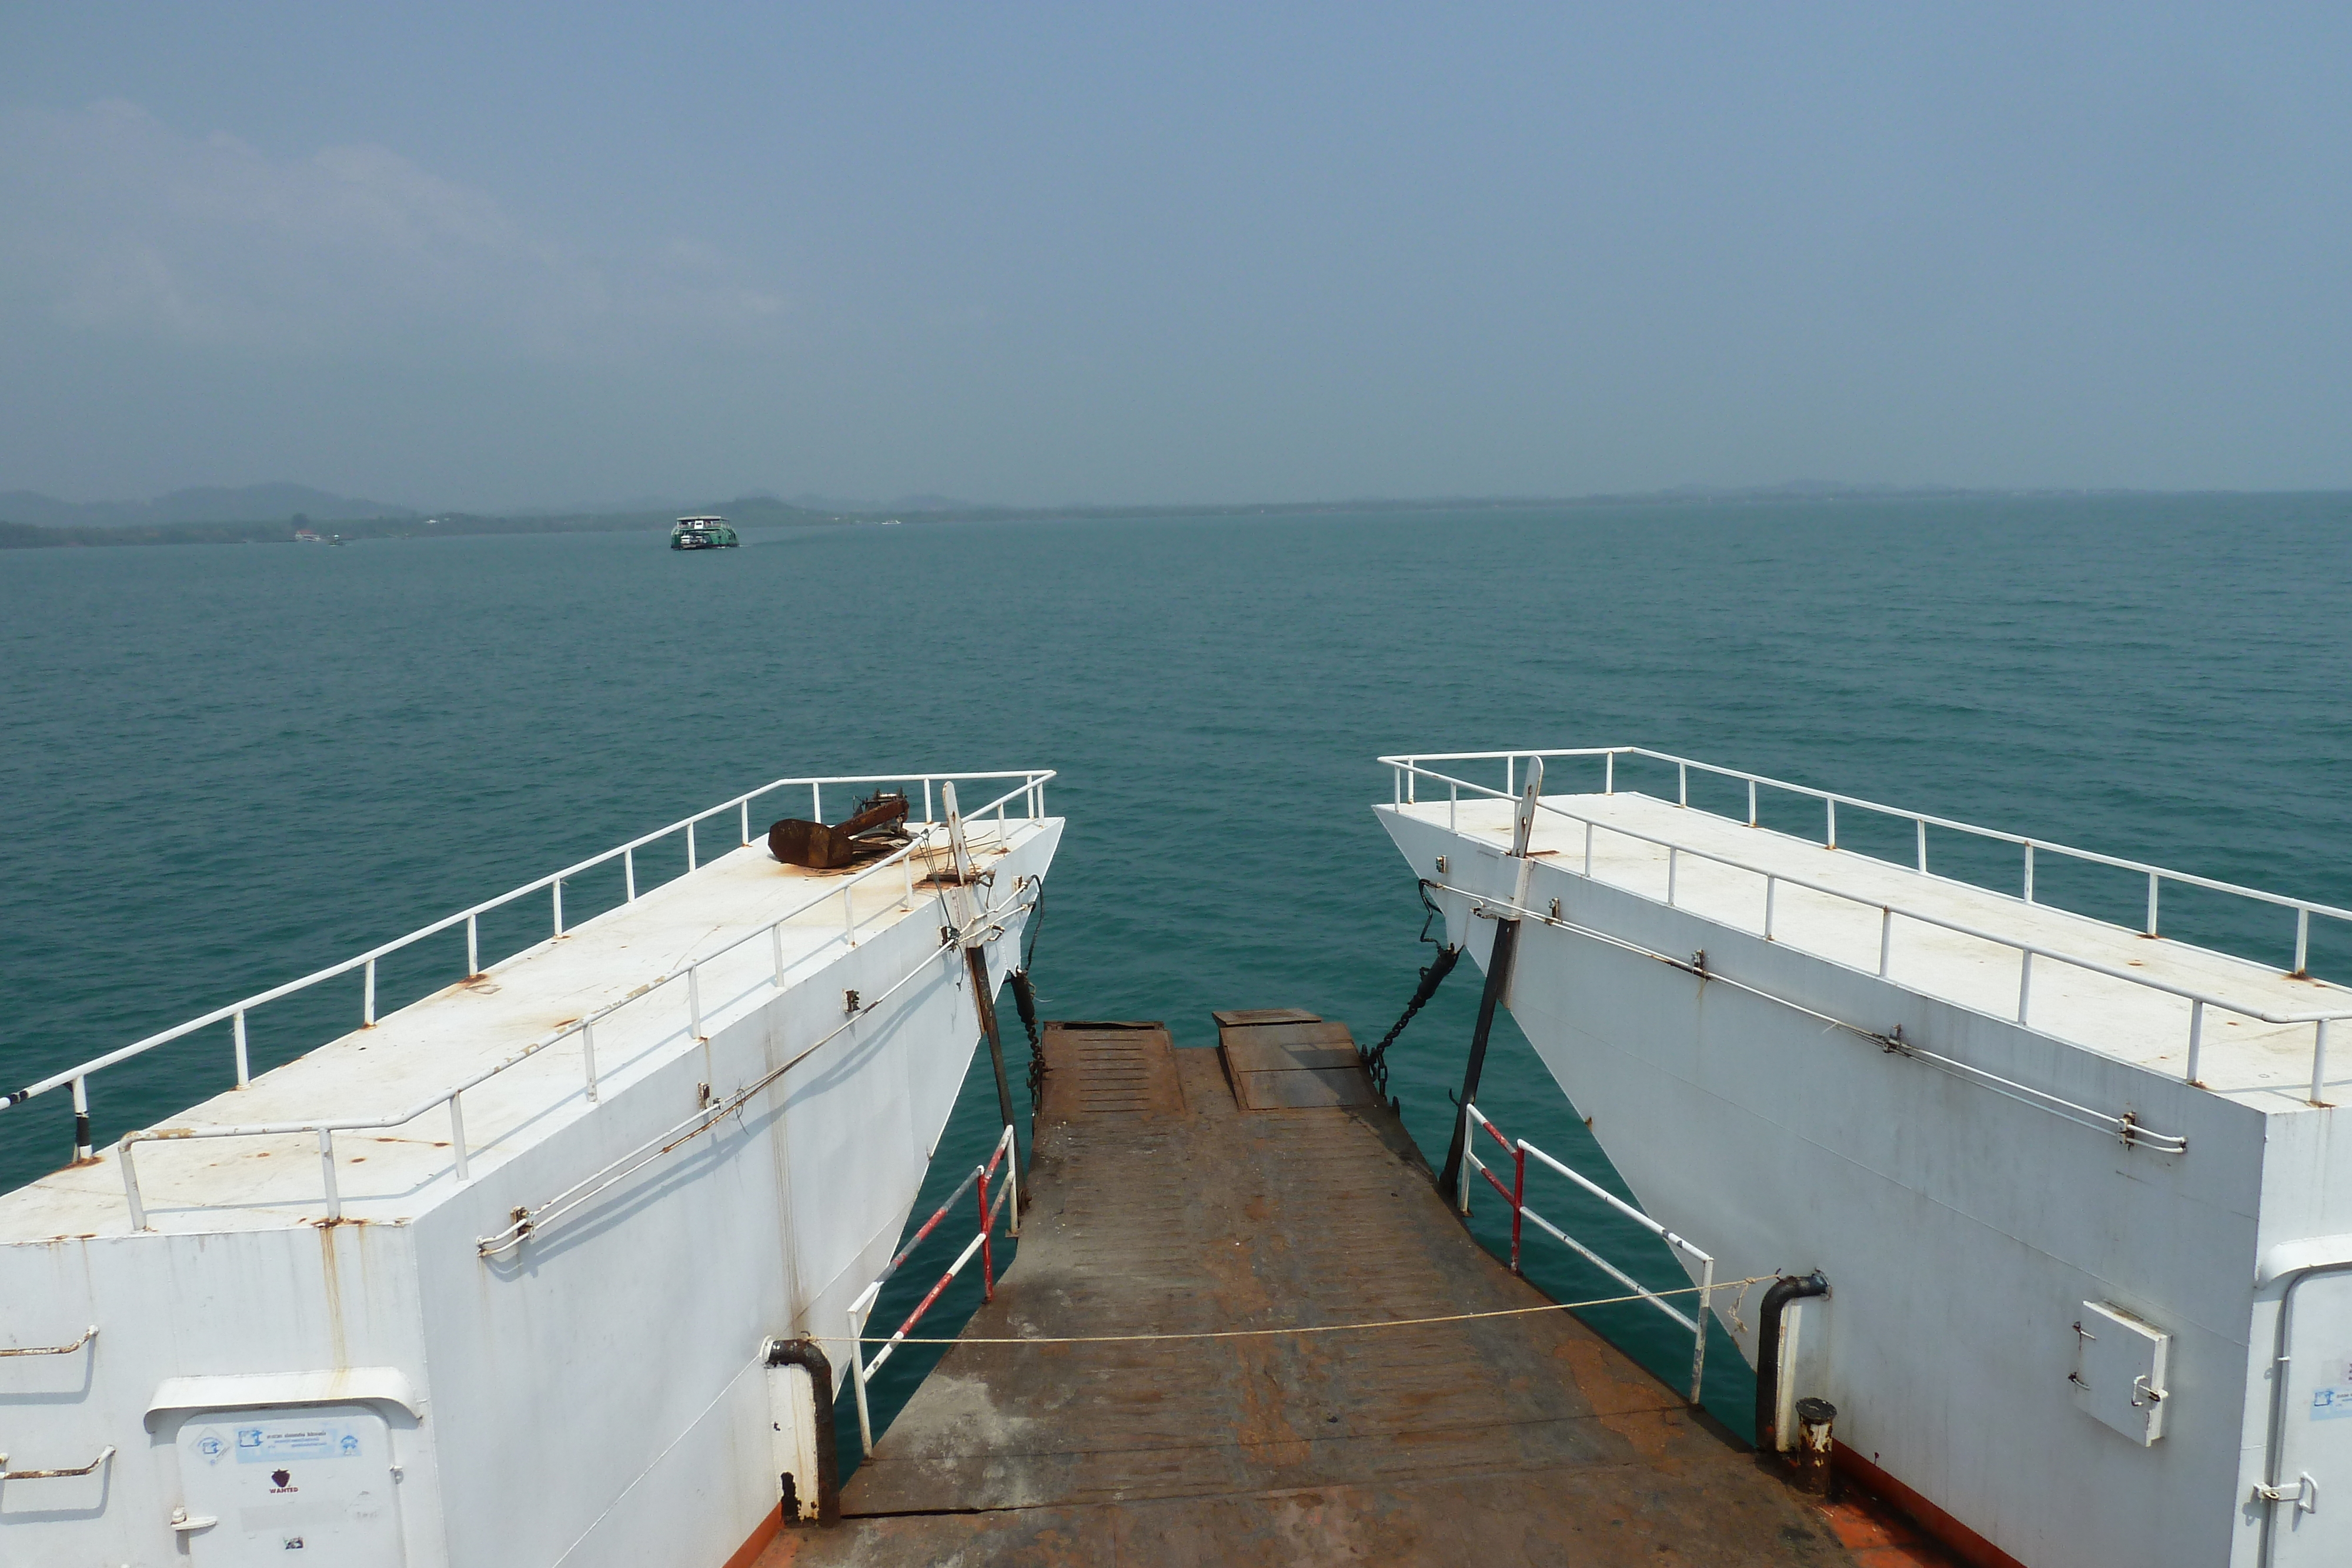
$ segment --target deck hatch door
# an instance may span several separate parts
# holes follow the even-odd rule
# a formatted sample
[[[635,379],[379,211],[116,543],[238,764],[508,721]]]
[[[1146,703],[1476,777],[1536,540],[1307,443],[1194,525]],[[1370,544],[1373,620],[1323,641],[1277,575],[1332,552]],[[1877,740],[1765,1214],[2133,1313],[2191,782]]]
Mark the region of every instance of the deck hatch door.
[[[176,1443],[185,1505],[182,1530],[193,1568],[282,1568],[307,1563],[344,1568],[401,1568],[404,1563],[388,1424],[382,1413],[365,1405],[334,1405],[194,1411],[181,1426]]]

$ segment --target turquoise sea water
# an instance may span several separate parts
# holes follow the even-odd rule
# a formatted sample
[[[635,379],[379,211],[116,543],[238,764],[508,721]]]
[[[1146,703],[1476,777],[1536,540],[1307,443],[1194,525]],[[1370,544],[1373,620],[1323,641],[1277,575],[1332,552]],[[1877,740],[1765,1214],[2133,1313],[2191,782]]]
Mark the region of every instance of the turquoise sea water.
[[[171,547],[0,554],[0,1091],[331,961],[770,778],[796,773],[1054,766],[1051,809],[1071,821],[1052,880],[1035,972],[1047,1016],[1165,1018],[1182,1044],[1213,1043],[1212,1007],[1305,1005],[1375,1037],[1397,1015],[1426,956],[1413,882],[1365,808],[1389,792],[1379,752],[1636,743],[2340,904],[2352,904],[2351,497],[1801,503],[847,528],[751,536],[738,552],[673,554],[657,534],[386,541],[345,548]],[[1478,980],[1465,966],[1398,1046],[1393,1086],[1423,1147],[1441,1155]],[[99,1140],[179,1110],[229,1082],[223,1030],[95,1080]],[[1598,1165],[1574,1114],[1507,1024],[1480,1102],[1512,1131]],[[0,1113],[0,1186],[16,1186],[70,1155],[63,1092]],[[2167,930],[2281,961],[2292,933],[2277,917],[2168,894]],[[357,983],[263,1014],[253,1036],[257,1071],[353,1022]],[[942,1187],[985,1148],[995,1112],[981,1062],[933,1175]],[[1594,1317],[1671,1379],[1688,1351],[1640,1308]],[[2135,919],[2138,888],[2090,876],[2043,888],[2095,913]],[[1535,1249],[1530,1276],[1566,1300],[1605,1292],[1599,1276]],[[1708,1402],[1744,1428],[1745,1374],[1720,1346]],[[2323,925],[2313,967],[2342,977],[2352,949]],[[448,977],[387,968],[387,1007]],[[502,953],[534,936],[537,905],[485,941]],[[1672,1264],[1617,1236],[1643,1277],[1678,1283]],[[880,1404],[892,1406],[923,1364],[911,1355]]]

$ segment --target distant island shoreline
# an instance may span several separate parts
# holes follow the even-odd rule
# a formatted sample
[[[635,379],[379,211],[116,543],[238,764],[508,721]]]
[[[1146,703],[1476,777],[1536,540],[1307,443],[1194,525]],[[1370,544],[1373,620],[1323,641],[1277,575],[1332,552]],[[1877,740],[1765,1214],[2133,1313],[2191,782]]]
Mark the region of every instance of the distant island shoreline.
[[[1908,488],[1794,485],[1745,489],[1698,488],[1559,497],[1457,497],[1178,505],[1083,505],[1047,507],[962,506],[934,510],[820,511],[759,496],[707,507],[745,528],[821,528],[896,521],[917,523],[1071,520],[1140,520],[1260,516],[1292,517],[1744,505],[1826,505],[1932,501],[2008,501],[2253,497],[2348,497],[2352,492]],[[680,511],[632,509],[626,511],[502,516],[451,512],[427,517],[411,514],[313,521],[302,515],[281,520],[44,525],[0,520],[0,549],[174,544],[262,544],[302,542],[299,535],[350,540],[667,530]]]

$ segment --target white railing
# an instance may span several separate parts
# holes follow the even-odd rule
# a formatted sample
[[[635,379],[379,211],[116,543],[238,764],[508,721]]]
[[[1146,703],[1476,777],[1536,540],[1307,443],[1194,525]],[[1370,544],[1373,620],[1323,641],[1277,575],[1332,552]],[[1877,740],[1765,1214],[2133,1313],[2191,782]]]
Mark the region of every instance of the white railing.
[[[1463,1115],[1495,1139],[1512,1161],[1514,1184],[1507,1188],[1477,1155],[1474,1140],[1465,1140],[1465,1157],[1458,1179],[1457,1209],[1465,1218],[1471,1212],[1470,1174],[1474,1167],[1512,1207],[1510,1266],[1515,1274],[1521,1272],[1522,1218],[1531,1221],[1694,1335],[1688,1404],[1696,1408],[1701,1403],[1708,1315],[1715,1281],[1715,1258],[1535,1145],[1507,1137],[1472,1103],[1464,1103]],[[1662,1295],[1612,1263],[1527,1204],[1525,1197],[1526,1163],[1529,1155],[1690,1259],[1698,1270],[1698,1309],[1695,1318],[1677,1310]]]
[[[1835,810],[1840,804],[1910,821],[1917,826],[1916,872],[1927,873],[1926,829],[1930,826],[2023,846],[2026,857],[2021,903],[2033,903],[2032,858],[2035,850],[2145,874],[2150,879],[2145,936],[2156,937],[2160,884],[2168,882],[2229,894],[2297,911],[2295,977],[2305,977],[2310,916],[2352,921],[2352,911],[1892,807],[1635,747],[1381,757],[1395,780],[1395,805],[1416,804],[1419,781],[1444,783],[1453,804],[1466,791],[1476,797],[1512,800],[1520,758],[1602,758],[1604,794],[1614,794],[1616,757],[1632,754],[1677,766],[1677,805],[1687,807],[1690,769],[1748,784],[1748,826],[1758,826],[1758,788],[1786,789],[1826,803],[1825,847],[1836,848]],[[1784,883],[1877,911],[1881,918],[1877,976],[1888,977],[1893,965],[1895,920],[1900,918],[1990,943],[2021,955],[2016,1023],[2029,1026],[2034,961],[2042,958],[2190,1002],[2184,1079],[2199,1087],[2207,1009],[2277,1026],[2313,1026],[2310,1103],[2322,1105],[2330,1024],[2352,1018],[2352,1008],[2280,1011],[1960,922],[1917,907],[1861,896],[1844,889],[1609,823],[1542,799],[1538,810],[1584,827],[1583,876],[1592,877],[1594,835],[1604,832],[1667,851],[1667,903],[1675,904],[1679,866],[1684,856],[1761,877],[1765,902],[1761,936],[1773,941],[1778,888]],[[1500,789],[1422,767],[1424,761],[1504,760],[1507,785]]]
[[[846,1033],[928,971],[928,958],[961,954],[970,946],[992,941],[1005,933],[1015,911],[1033,912],[1043,894],[1039,878],[1017,876],[1006,897],[969,915],[951,906],[943,910],[950,923],[924,962],[911,965],[887,989],[871,998],[847,992],[845,1020],[825,1034],[804,1043],[785,1059],[725,1097],[712,1099],[691,1116],[639,1144],[538,1206],[514,1208],[508,1227],[477,1240],[477,1252],[487,1260],[516,1247],[625,1179],[733,1115],[803,1061]],[[780,992],[785,988],[781,972],[769,982]],[[957,819],[950,792],[950,822]],[[976,879],[986,883],[992,872]]]
[[[854,946],[860,925],[854,897],[860,885],[896,870],[911,902],[914,887],[913,861],[947,842],[950,823],[928,821],[934,783],[946,787],[952,806],[954,781],[1020,779],[1022,783],[968,814],[974,821],[991,815],[1003,824],[1013,801],[1022,801],[1024,821],[1043,817],[1044,785],[1055,776],[1051,769],[1027,772],[931,775],[922,779],[927,820],[908,843],[777,918],[516,1051],[483,1071],[404,1110],[375,1116],[236,1125],[142,1130],[121,1140],[124,1179],[134,1229],[147,1229],[131,1145],[141,1141],[317,1134],[331,1219],[341,1216],[331,1146],[334,1133],[399,1126],[447,1104],[457,1178],[470,1180],[460,1098],[465,1092],[575,1034],[583,1040],[584,1095],[596,1100],[598,1078],[593,1044],[594,1027],[614,1012],[682,980],[685,984],[690,1033],[703,1035],[699,972],[708,964],[765,935],[774,950],[775,983],[782,987],[785,965],[782,930],[835,898],[842,904],[844,938]],[[77,1110],[86,1118],[84,1082],[97,1071],[226,1018],[235,1017],[239,1088],[248,1087],[243,1020],[248,1009],[367,964],[367,1025],[373,1025],[373,965],[378,957],[467,921],[469,974],[480,972],[473,923],[481,913],[551,886],[561,937],[561,882],[586,869],[624,856],[628,876],[625,903],[635,899],[633,851],[682,828],[686,831],[689,871],[695,864],[693,825],[731,809],[740,810],[744,844],[750,841],[749,802],[777,789],[806,785],[812,789],[812,809],[821,812],[824,784],[914,783],[911,778],[879,777],[782,780],[735,799],[340,964],[205,1016],[38,1082],[13,1097],[11,1103],[66,1082],[75,1084]],[[88,1158],[87,1122],[77,1130],[79,1158]]]
[[[1005,1125],[987,1163],[973,1168],[847,1310],[854,1386],[863,1453],[871,1457],[874,1440],[868,1398],[868,1382],[976,1253],[982,1259],[983,1300],[993,1299],[992,1233],[998,1218],[1010,1212],[1007,1236],[1018,1238],[1018,1160],[1014,1127]],[[866,1324],[883,1287],[976,1183],[979,1221],[973,1236],[919,1303],[869,1360],[866,1354]],[[1005,1180],[992,1207],[988,1186],[1001,1163],[1005,1166]]]

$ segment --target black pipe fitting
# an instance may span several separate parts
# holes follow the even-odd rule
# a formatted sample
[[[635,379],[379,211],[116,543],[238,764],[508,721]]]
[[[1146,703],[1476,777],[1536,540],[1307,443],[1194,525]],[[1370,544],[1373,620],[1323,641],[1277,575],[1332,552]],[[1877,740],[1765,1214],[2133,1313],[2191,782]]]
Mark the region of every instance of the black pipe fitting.
[[[1830,1295],[1829,1283],[1818,1270],[1805,1277],[1783,1276],[1765,1291],[1760,1310],[1755,1416],[1756,1445],[1759,1452],[1777,1458],[1780,1448],[1777,1418],[1783,1312],[1790,1301]]]

